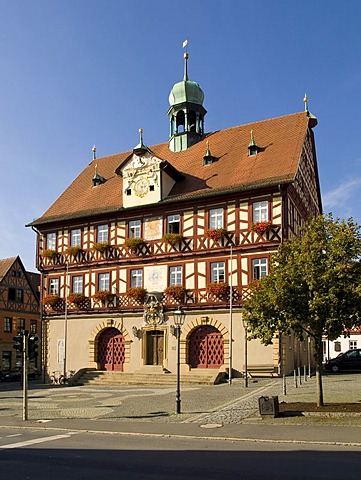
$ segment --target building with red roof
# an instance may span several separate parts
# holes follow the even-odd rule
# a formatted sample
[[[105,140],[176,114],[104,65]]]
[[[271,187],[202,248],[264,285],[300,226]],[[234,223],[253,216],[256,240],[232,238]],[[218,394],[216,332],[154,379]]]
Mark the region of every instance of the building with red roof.
[[[212,381],[231,372],[231,378],[244,375],[246,370],[254,374],[277,375],[287,373],[310,362],[309,344],[300,342],[291,335],[278,337],[271,346],[262,346],[258,340],[246,341],[241,306],[250,293],[250,284],[268,272],[270,256],[282,242],[296,235],[307,218],[321,213],[322,209],[313,130],[318,121],[308,110],[307,97],[304,111],[208,133],[205,129],[204,93],[199,85],[188,78],[188,57],[186,53],[184,79],[172,87],[168,113],[170,124],[169,138],[165,143],[146,146],[141,129],[139,143],[130,151],[99,158],[93,148],[93,159],[43,215],[30,224],[37,232],[37,264],[43,279],[42,301],[46,325],[45,364],[47,371],[91,369],[129,373],[175,373],[177,365],[177,339],[174,335],[173,311],[181,309],[185,316],[180,337],[180,366],[183,380],[202,377]]]

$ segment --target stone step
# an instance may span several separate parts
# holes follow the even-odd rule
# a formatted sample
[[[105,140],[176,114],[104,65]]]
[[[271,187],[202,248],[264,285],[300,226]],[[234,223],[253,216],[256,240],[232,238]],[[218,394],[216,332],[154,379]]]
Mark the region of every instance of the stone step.
[[[176,381],[176,375],[171,373],[156,374],[152,373],[129,373],[119,372],[97,371],[85,371],[81,376],[77,378],[74,384],[79,385],[160,385],[162,386],[175,385]],[[216,371],[209,373],[193,373],[181,374],[180,379],[181,384],[187,384],[210,385],[221,382],[224,378],[224,375]]]

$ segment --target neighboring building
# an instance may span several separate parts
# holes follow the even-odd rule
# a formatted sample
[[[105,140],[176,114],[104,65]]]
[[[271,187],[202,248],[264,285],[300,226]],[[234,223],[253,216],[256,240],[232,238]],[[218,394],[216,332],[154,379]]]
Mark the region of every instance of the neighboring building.
[[[335,341],[331,341],[326,339],[323,340],[323,347],[324,361],[337,357],[341,353],[343,353],[349,350],[354,349],[361,348],[361,327],[354,327],[351,331],[349,336],[343,337],[345,336],[338,337]]]
[[[14,342],[13,337],[24,330],[32,334],[37,334],[41,340],[41,330],[39,300],[40,280],[40,274],[25,271],[24,267],[19,256],[0,260],[0,322],[1,327],[0,336],[1,371],[5,371],[16,367],[21,366],[21,355],[13,347]],[[38,356],[35,366],[40,366],[40,359]]]
[[[250,341],[245,349],[245,332],[242,320],[242,302],[250,295],[250,284],[268,273],[270,255],[285,240],[293,237],[307,218],[322,213],[313,130],[318,121],[309,112],[305,98],[305,111],[209,133],[204,130],[204,95],[199,85],[188,79],[186,55],[184,79],[173,86],[169,99],[170,142],[147,147],[141,130],[139,144],[131,151],[100,158],[93,153],[93,160],[44,214],[30,224],[38,232],[37,265],[42,274],[45,330],[44,348],[48,372],[64,369],[64,356],[67,369],[91,368],[129,372],[176,371],[176,339],[172,334],[173,312],[179,304],[187,316],[181,334],[181,368],[183,373],[196,374],[207,369],[215,374],[232,368],[232,376],[241,375],[245,368],[246,349],[249,370],[268,375],[287,373],[309,361],[308,341],[299,342],[292,335],[275,338],[273,345],[266,347],[257,340]],[[148,295],[144,308],[144,288]]]

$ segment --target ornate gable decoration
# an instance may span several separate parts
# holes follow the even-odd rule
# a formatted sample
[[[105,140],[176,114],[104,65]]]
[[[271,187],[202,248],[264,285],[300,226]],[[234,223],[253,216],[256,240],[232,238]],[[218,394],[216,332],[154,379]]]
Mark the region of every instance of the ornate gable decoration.
[[[156,187],[159,187],[159,176],[161,160],[151,155],[150,152],[147,152],[141,156],[133,154],[122,169],[121,173],[123,177],[123,193],[127,195],[128,190],[133,190],[136,195],[143,197],[147,194],[148,189],[154,191]]]
[[[156,296],[152,294],[149,294],[147,299],[144,305],[144,315],[143,313],[144,322],[149,326],[153,326],[155,327],[164,323],[165,319],[163,311],[163,305],[158,300]]]

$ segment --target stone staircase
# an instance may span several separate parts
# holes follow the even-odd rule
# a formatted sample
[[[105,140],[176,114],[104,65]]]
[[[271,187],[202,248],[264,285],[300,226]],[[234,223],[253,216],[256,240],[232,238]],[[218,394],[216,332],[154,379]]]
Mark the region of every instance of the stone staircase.
[[[131,385],[162,386],[174,386],[176,383],[176,374],[168,373],[161,372],[157,373],[140,371],[132,373],[109,371],[85,370],[80,375],[76,375],[73,384],[76,385],[102,385],[106,386]],[[205,372],[198,372],[182,373],[180,379],[182,385],[211,385],[221,383],[225,380],[225,374],[217,371]]]

